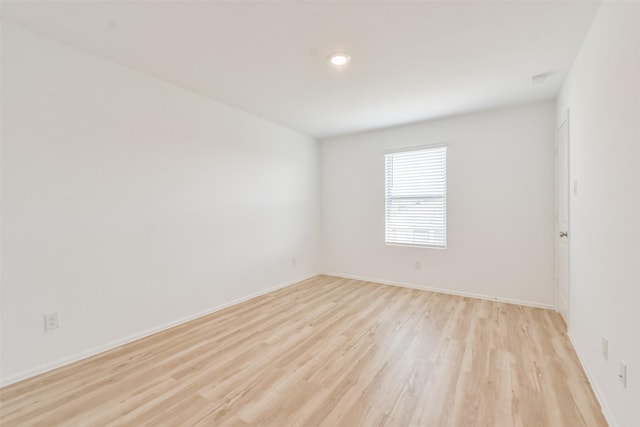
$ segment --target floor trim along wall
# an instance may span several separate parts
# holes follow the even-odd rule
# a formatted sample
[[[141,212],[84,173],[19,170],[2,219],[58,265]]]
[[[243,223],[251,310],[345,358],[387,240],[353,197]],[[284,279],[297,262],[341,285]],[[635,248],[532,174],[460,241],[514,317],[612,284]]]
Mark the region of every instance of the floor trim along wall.
[[[146,337],[196,319],[226,308],[249,300],[257,297],[317,276],[320,273],[315,273],[288,281],[235,300],[162,325],[106,344],[51,363],[39,366],[33,369],[0,379],[0,388],[52,370],[99,354],[112,349]]]
[[[573,347],[587,378],[597,400],[600,405],[603,414],[610,427],[618,427],[618,425],[615,421],[603,395],[597,384],[594,380],[594,378],[590,370],[586,364],[580,350],[572,336],[571,331],[567,331],[567,336]]]
[[[324,275],[371,282],[387,285],[403,287],[428,291],[446,294],[473,298],[500,302],[525,306],[546,309],[556,310],[556,306],[552,304],[545,304],[521,300],[497,297],[480,294],[450,290],[428,286],[424,286],[413,284],[366,277],[354,275],[347,275],[339,273],[323,272]]]

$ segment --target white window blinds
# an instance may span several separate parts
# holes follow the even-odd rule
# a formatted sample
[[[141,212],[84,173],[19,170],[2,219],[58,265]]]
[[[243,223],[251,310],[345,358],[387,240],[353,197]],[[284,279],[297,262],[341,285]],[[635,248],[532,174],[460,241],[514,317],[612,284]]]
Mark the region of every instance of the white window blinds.
[[[447,243],[446,234],[446,145],[437,147],[423,148],[385,154],[385,207],[386,221],[385,242],[391,244],[445,248]]]

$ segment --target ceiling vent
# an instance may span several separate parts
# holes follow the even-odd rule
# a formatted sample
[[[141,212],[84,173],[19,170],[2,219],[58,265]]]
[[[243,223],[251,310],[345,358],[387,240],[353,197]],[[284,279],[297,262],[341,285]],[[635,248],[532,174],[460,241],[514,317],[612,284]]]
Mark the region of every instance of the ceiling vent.
[[[546,81],[553,73],[554,72],[545,72],[532,76],[531,79],[531,83],[534,84],[540,84]]]

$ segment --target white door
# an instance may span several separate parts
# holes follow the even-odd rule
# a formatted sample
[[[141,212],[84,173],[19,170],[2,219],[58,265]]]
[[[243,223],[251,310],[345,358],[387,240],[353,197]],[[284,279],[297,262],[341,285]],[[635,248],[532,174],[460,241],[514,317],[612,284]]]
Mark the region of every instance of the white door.
[[[557,252],[557,301],[558,309],[568,326],[569,321],[570,282],[569,271],[569,201],[570,193],[569,170],[569,119],[567,118],[557,131],[557,155],[556,159],[557,175],[557,196],[558,200],[557,207]]]

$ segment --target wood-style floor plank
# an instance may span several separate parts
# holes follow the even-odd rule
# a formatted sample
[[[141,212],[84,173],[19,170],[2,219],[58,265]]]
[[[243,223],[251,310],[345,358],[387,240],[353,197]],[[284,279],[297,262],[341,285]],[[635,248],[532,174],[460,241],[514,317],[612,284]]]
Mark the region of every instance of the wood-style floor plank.
[[[409,427],[470,426],[607,426],[558,314],[552,311],[327,276],[318,276],[76,363],[0,389],[0,425],[5,426],[160,426],[405,426]]]

